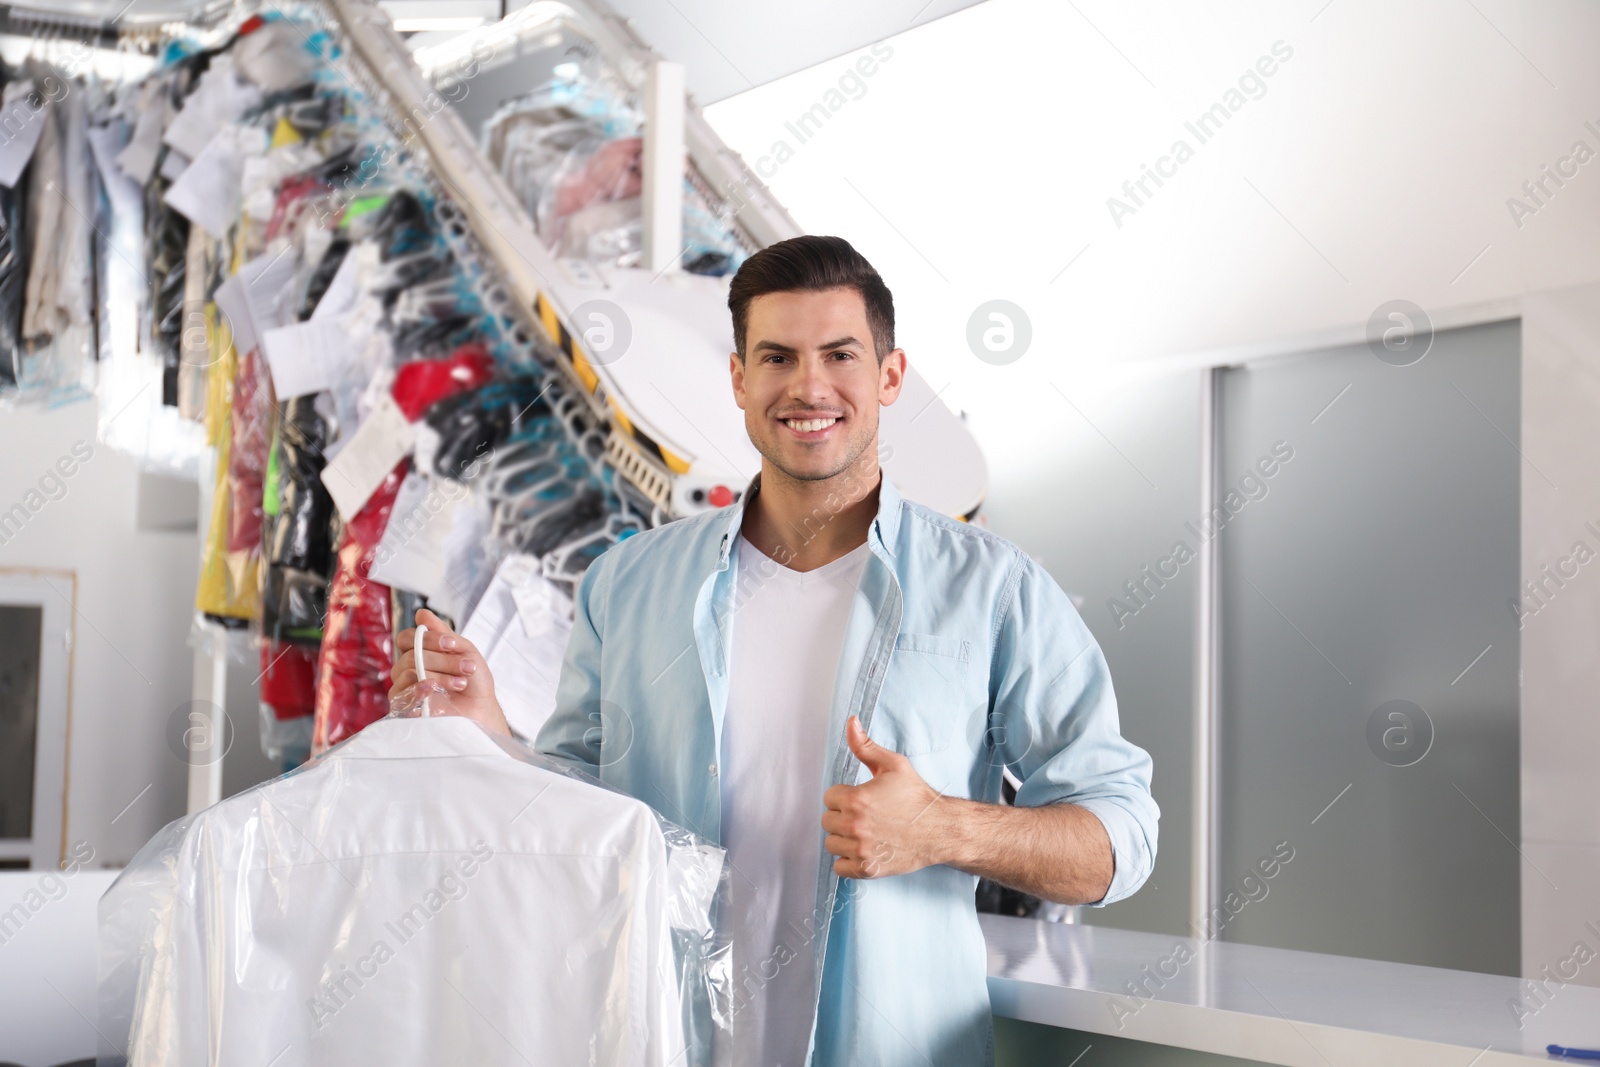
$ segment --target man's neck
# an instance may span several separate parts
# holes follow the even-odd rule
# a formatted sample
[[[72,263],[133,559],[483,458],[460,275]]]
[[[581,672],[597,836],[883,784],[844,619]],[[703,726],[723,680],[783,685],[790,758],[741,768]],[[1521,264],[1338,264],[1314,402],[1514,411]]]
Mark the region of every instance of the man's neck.
[[[740,531],[758,550],[785,566],[802,573],[825,565],[865,543],[870,526],[877,513],[882,474],[876,459],[876,449],[867,449],[861,461],[825,481],[800,481],[791,478],[764,461],[758,491],[746,505]]]

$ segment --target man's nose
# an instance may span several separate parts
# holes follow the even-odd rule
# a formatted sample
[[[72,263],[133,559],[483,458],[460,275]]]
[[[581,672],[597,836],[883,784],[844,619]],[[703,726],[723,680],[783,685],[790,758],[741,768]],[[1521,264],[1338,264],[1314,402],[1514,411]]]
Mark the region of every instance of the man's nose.
[[[795,376],[792,382],[795,399],[812,406],[820,406],[831,396],[832,388],[826,372],[826,366],[821,359],[801,360],[800,373]]]

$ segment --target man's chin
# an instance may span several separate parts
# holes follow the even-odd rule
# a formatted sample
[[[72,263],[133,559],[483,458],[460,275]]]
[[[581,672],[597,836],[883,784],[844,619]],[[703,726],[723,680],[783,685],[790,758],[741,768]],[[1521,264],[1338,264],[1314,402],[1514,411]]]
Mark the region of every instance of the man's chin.
[[[861,453],[825,456],[815,454],[799,455],[783,454],[783,450],[776,449],[764,450],[763,454],[768,463],[788,478],[798,482],[817,482],[830,480],[846,474],[851,470]]]

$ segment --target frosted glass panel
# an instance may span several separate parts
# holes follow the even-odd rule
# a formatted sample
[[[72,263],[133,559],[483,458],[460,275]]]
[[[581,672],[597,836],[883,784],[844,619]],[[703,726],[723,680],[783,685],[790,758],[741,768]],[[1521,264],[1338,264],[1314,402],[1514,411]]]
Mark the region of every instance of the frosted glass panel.
[[[1519,967],[1518,628],[1511,608],[1518,585],[1519,479],[1543,477],[1519,457],[1519,324],[1508,322],[1441,332],[1422,361],[1402,368],[1381,362],[1364,345],[1227,371],[1222,375],[1220,484],[1232,513],[1218,535],[1222,657],[1220,889],[1235,893],[1233,909],[1212,923],[1227,940],[1513,975]],[[1258,876],[1262,860],[1275,870],[1270,880]]]
[[[1138,383],[1108,394],[1073,398],[1074,406],[1045,388],[1038,423],[1049,431],[1024,461],[1012,462],[991,447],[991,490],[983,509],[991,530],[1013,540],[1040,561],[1066,591],[1081,599],[1080,613],[1102,647],[1112,673],[1124,735],[1152,754],[1152,792],[1161,812],[1157,861],[1151,877],[1135,896],[1102,909],[1081,908],[1082,921],[1180,936],[1188,931],[1193,699],[1197,569],[1191,562],[1157,585],[1145,576],[1144,567],[1158,568],[1178,541],[1195,542],[1185,526],[1199,517],[1200,374],[1191,372]],[[973,427],[982,442],[1002,429],[977,423]],[[1144,582],[1142,598],[1133,600],[1125,586]]]

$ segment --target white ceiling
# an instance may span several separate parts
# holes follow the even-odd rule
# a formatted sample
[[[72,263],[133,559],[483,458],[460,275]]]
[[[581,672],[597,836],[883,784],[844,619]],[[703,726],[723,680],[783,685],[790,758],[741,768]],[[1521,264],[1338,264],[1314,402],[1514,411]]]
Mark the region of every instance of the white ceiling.
[[[805,4],[729,3],[725,0],[609,0],[613,10],[630,21],[637,35],[658,53],[687,67],[689,93],[702,105],[713,103],[975,5],[979,0],[813,0]]]

